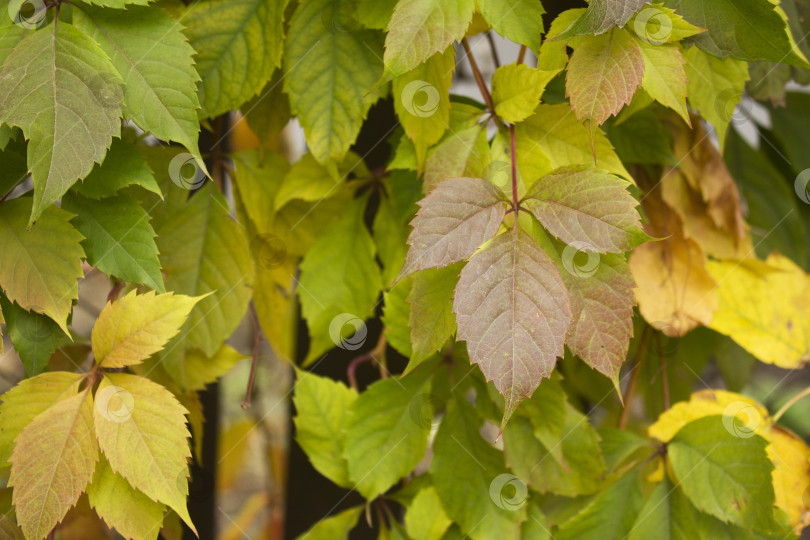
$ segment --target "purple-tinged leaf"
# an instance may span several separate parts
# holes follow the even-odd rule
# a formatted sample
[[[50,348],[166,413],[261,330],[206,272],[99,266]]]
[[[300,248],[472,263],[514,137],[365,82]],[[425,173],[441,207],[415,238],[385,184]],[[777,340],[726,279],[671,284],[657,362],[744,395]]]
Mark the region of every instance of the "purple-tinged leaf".
[[[554,368],[557,358],[563,355],[565,338],[571,322],[571,305],[565,285],[553,261],[529,235],[518,229],[496,237],[491,244],[473,256],[462,271],[455,293],[453,309],[457,316],[458,339],[466,341],[470,358],[505,398],[503,426],[521,401],[531,396],[543,378],[549,377]]]
[[[411,223],[413,230],[408,238],[409,250],[398,280],[421,269],[445,267],[468,258],[484,243],[496,234],[506,213],[506,203],[500,190],[484,179],[459,177],[442,181],[419,203],[420,209]]]
[[[551,36],[554,41],[580,35],[592,34],[597,35],[602,34],[615,27],[624,27],[628,20],[646,4],[651,3],[651,0],[591,0],[587,10],[572,24],[564,31],[556,36]]]
[[[589,250],[601,253],[610,252],[624,252],[641,243],[648,238],[641,229],[640,216],[635,207],[639,204],[626,189],[627,182],[603,171],[591,169],[582,171],[569,170],[543,177],[531,187],[521,206],[533,214],[551,234],[568,244],[583,244]]]

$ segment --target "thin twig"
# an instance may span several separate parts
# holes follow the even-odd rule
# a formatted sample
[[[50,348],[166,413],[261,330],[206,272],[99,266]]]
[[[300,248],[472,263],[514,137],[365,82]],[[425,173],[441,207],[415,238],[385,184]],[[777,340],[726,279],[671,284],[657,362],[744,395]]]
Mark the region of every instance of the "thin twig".
[[[123,281],[118,281],[112,288],[108,295],[107,300],[109,302],[113,302],[124,287],[126,283]]]
[[[347,377],[352,388],[358,391],[358,386],[356,378],[356,370],[361,364],[372,361],[377,363],[381,368],[381,378],[387,378],[388,374],[384,369],[384,365],[380,359],[384,358],[384,353],[387,341],[383,332],[375,346],[370,352],[357,357],[352,360],[347,368]]]
[[[255,306],[251,303],[249,310],[254,333],[251,367],[246,392],[245,397],[241,405],[242,409],[247,409],[251,406],[251,402],[259,354],[259,348],[261,340],[261,329],[259,324]]]
[[[801,399],[810,394],[810,388],[809,386],[795,395],[785,403],[773,417],[772,420],[775,425],[778,421],[785,413],[788,409]]]
[[[494,104],[492,98],[470,48],[469,44],[466,38],[462,38],[462,43],[473,72],[477,84],[488,109],[496,123],[500,124],[500,121],[495,112]]]
[[[500,67],[500,63],[499,58],[497,51],[495,42],[491,31],[486,33],[486,37],[488,41],[490,48],[492,57],[496,68]]]
[[[625,405],[621,413],[618,425],[618,429],[625,429],[629,416],[630,408],[640,374],[642,363],[646,355],[646,351],[649,343],[652,326],[646,325],[643,331],[640,339],[638,348],[635,355],[635,360],[633,366],[633,371],[624,401]]]
[[[525,45],[521,45],[516,63],[521,65],[524,61],[527,50],[527,46]]]

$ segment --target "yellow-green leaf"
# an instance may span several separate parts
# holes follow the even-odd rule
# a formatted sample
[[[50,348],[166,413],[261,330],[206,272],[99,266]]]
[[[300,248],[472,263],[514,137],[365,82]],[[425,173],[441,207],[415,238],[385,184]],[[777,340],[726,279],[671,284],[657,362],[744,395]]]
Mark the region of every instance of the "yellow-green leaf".
[[[195,298],[169,293],[157,295],[153,290],[139,296],[134,289],[122,299],[106,305],[99,316],[93,329],[91,343],[96,362],[102,367],[109,368],[123,367],[139,363],[161,349],[179,330],[193,307],[202,297]]]
[[[511,123],[521,122],[530,116],[538,105],[547,84],[556,76],[559,71],[544,71],[521,64],[511,64],[499,67],[494,73],[492,83],[493,88],[492,95],[496,113],[501,119]]]
[[[655,45],[642,40],[639,43],[644,61],[644,74],[642,80],[642,88],[655,100],[678,113],[687,124],[691,124],[686,104],[687,86],[687,80],[684,66],[686,62],[681,53],[682,49],[679,44],[667,45]]]

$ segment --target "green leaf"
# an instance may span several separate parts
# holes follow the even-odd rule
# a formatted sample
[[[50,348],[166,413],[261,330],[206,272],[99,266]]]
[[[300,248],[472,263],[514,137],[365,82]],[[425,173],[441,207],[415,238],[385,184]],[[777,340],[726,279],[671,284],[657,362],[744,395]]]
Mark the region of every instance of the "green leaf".
[[[262,142],[276,137],[289,122],[291,115],[289,98],[283,90],[283,70],[276,69],[272,78],[258,94],[240,108],[250,128]]]
[[[461,178],[448,179],[440,183],[419,203],[420,209],[411,223],[413,230],[408,239],[409,248],[405,263],[398,280],[419,270],[445,267],[468,258],[484,243],[496,234],[506,213],[505,199],[501,191],[491,183],[481,178]]]
[[[383,30],[387,27],[398,0],[358,0],[356,7],[356,15],[358,22],[369,28]]]
[[[28,177],[27,154],[27,144],[23,141],[18,141],[10,138],[9,142],[0,153],[0,166],[4,172],[3,176],[0,180],[0,197],[4,197]]]
[[[398,282],[389,290],[384,293],[383,300],[383,311],[382,320],[385,334],[388,343],[404,356],[410,357],[412,353],[410,338],[411,329],[409,325],[411,313],[408,299],[413,283],[409,277]]]
[[[550,378],[542,383],[530,398],[522,403],[520,408],[529,418],[534,429],[534,435],[559,464],[564,465],[563,449],[562,444],[566,418],[566,395],[560,383],[559,375],[552,374]]]
[[[200,80],[192,59],[194,51],[183,34],[181,24],[162,10],[152,7],[129,6],[125,12],[93,8],[75,10],[76,26],[93,38],[109,57],[125,83],[123,93],[123,116],[159,139],[178,142],[189,150],[199,164],[203,164],[198,147],[199,122],[196,114],[200,106],[196,91],[196,83]],[[189,23],[197,9],[204,10],[209,7],[210,2],[196,6],[182,22]]]
[[[76,394],[78,390],[78,383],[82,378],[81,374],[58,371],[45,373],[34,377],[22,380],[2,395],[2,403],[0,409],[0,467],[6,467],[14,446],[14,441],[21,432],[27,426],[41,413],[55,403]]]
[[[674,164],[678,161],[673,152],[673,140],[671,132],[655,113],[652,107],[646,107],[612,124],[609,130],[609,139],[614,146],[619,157],[626,163],[655,164]],[[632,105],[624,110],[630,112]]]
[[[77,215],[70,221],[85,238],[82,243],[88,262],[109,276],[114,276],[128,282],[138,283],[159,291],[165,290],[159,262],[154,230],[149,222],[149,216],[135,199],[122,194],[99,200],[89,199],[71,192],[63,197],[62,208]]]
[[[0,284],[9,299],[16,302],[23,308],[45,314],[57,322],[67,335],[66,320],[71,311],[73,300],[78,298],[78,286],[77,279],[82,277],[81,260],[85,255],[80,244],[83,236],[69,224],[71,214],[54,206],[47,207],[34,227],[29,230],[25,228],[31,211],[32,200],[28,198],[18,198],[4,202],[0,214],[0,251],[7,262],[0,267]]]
[[[477,0],[477,6],[484,18],[498,34],[518,44],[525,45],[538,55],[542,42],[541,36],[544,30],[542,17],[545,12],[540,0]]]
[[[767,60],[804,67],[808,67],[807,60],[790,37],[784,13],[777,2],[766,0],[718,0],[708,3],[701,0],[664,0],[665,5],[674,9],[692,24],[709,29],[706,33],[700,34],[693,38],[699,47],[714,56],[723,58],[729,56],[748,61]]]
[[[651,97],[663,105],[677,112],[690,127],[691,123],[686,103],[687,89],[687,78],[684,66],[686,62],[682,54],[682,49],[678,44],[668,45],[651,44],[641,39],[639,43],[644,61],[644,74],[642,80],[642,87]]]
[[[453,2],[447,2],[440,0],[399,0],[389,23],[385,43],[384,63],[386,75],[391,78],[400,76],[412,70],[436,53],[444,51],[454,42],[462,39],[472,18],[475,5],[474,0],[460,0]]]
[[[201,349],[206,355],[211,356],[217,351],[221,343],[232,334],[245,313],[252,294],[251,287],[254,276],[254,267],[247,240],[241,227],[229,217],[229,207],[223,195],[209,184],[197,192],[158,228],[157,244],[165,277],[166,289],[189,296],[207,296],[195,305],[185,326],[188,345]]]
[[[362,321],[373,315],[374,307],[382,287],[380,270],[375,260],[374,244],[364,222],[366,197],[353,200],[312,247],[302,261],[299,293],[302,314],[307,321],[311,338],[307,361],[312,361],[336,345],[349,350],[356,350],[360,345],[344,340],[340,332],[343,325],[353,321],[360,324],[366,333]]]
[[[153,290],[139,296],[134,289],[123,298],[106,305],[95,323],[92,334],[92,348],[95,360],[101,368],[119,368],[140,363],[162,348],[172,337],[176,335],[193,307],[200,299],[169,293],[157,295]]]
[[[182,18],[190,44],[196,53],[195,58],[196,68],[202,80],[198,92],[201,107],[200,118],[214,117],[241,106],[260,91],[271,78],[274,69],[280,65],[284,30],[284,13],[289,0],[210,0],[190,5]],[[296,39],[292,33],[290,39]]]
[[[768,442],[760,436],[738,437],[728,431],[721,416],[707,416],[691,422],[681,428],[668,445],[668,458],[677,481],[689,499],[697,508],[722,520],[747,528],[766,531],[776,527],[773,508],[775,499],[771,478],[772,465],[765,450]]]
[[[516,152],[518,165],[522,177],[526,179],[538,178],[562,167],[586,164],[602,169],[627,179],[631,178],[602,131],[597,129],[593,132],[578,122],[567,103],[553,105],[541,104],[536,110],[535,114],[516,126]]]
[[[393,170],[389,176],[383,180],[388,196],[381,198],[380,205],[373,223],[373,234],[379,257],[383,266],[383,282],[388,285],[394,282],[404,263],[407,253],[407,240],[410,229],[408,224],[413,218],[418,208],[416,203],[423,195],[421,182],[413,171]]]
[[[186,427],[186,410],[167,389],[143,377],[122,373],[107,373],[103,378],[96,392],[93,415],[98,442],[113,471],[124,477],[131,485],[151,499],[168,505],[194,530],[186,506],[186,497],[188,493],[188,471],[187,460],[191,455],[188,442],[189,433]]]
[[[388,378],[373,383],[349,406],[349,415],[345,428],[346,435],[344,457],[348,464],[349,477],[360,494],[370,500],[383,493],[412,470],[423,457],[427,447],[431,423],[423,421],[426,416],[424,408],[429,407],[432,414],[434,405],[426,389],[433,370],[428,365],[402,378]]]
[[[526,486],[521,479],[506,473],[503,454],[482,438],[479,432],[481,421],[472,407],[461,397],[456,395],[448,404],[446,414],[436,435],[430,469],[436,491],[447,514],[469,538],[476,540],[487,540],[495,538],[519,538],[520,524],[525,515]]]
[[[87,487],[87,492],[89,504],[106,524],[127,538],[150,539],[156,539],[163,523],[165,509],[164,505],[154,501],[141,492],[133,488],[125,478],[113,471],[103,454],[97,465],[92,483]]]
[[[364,31],[347,32],[332,25],[340,2],[332,0],[310,0],[299,4],[291,21],[284,54],[285,90],[290,97],[291,110],[298,118],[305,132],[308,145],[315,158],[326,166],[330,160],[340,161],[356,139],[368,109],[380,96],[380,91],[370,91],[382,73],[382,35],[375,31]]]
[[[455,67],[454,47],[449,47],[445,52],[435,54],[414,69],[395,79],[392,84],[395,111],[406,134],[414,143],[418,163],[421,167],[426,158],[427,149],[441,138],[449,126],[450,110],[449,92]]]
[[[574,517],[561,525],[554,537],[560,540],[624,540],[632,528],[637,515],[643,505],[644,501],[639,482],[638,474],[634,472],[629,472],[600,494],[596,498]]]
[[[575,20],[573,24],[560,34],[556,36],[552,35],[552,39],[558,40],[580,35],[593,34],[598,35],[603,34],[615,27],[624,27],[627,21],[650,0],[591,0],[586,11]]]
[[[359,518],[362,512],[362,507],[355,507],[321,520],[310,529],[295,540],[347,540],[350,532],[356,525]]]
[[[357,398],[357,392],[340,382],[303,371],[298,370],[293,401],[296,412],[294,419],[296,430],[295,439],[309,458],[316,470],[341,487],[351,487],[347,462],[343,455],[345,448],[346,427],[350,408]]]
[[[20,433],[16,439],[14,450],[10,458],[11,470],[7,486],[13,487],[13,501],[18,521],[27,538],[45,538],[64,517],[67,512],[77,501],[91,479],[98,456],[98,446],[93,435],[93,402],[87,389],[80,393],[60,400],[35,417]]]
[[[548,520],[537,505],[530,501],[528,508],[528,519],[522,524],[521,537],[524,540],[552,540],[551,531],[551,526]]]
[[[571,322],[571,306],[567,290],[553,261],[537,244],[534,240],[516,226],[513,230],[499,236],[471,258],[462,271],[455,292],[453,310],[457,317],[458,339],[466,342],[471,362],[478,365],[487,380],[492,380],[505,399],[503,427],[521,401],[531,396],[543,379],[549,377],[556,363],[557,357],[562,357],[565,337]]]
[[[138,185],[149,191],[162,197],[162,194],[151,169],[141,153],[131,144],[122,140],[115,139],[101,165],[96,165],[82,182],[74,185],[73,190],[86,197],[94,199],[100,199],[114,195],[121,189],[129,185]]]
[[[566,79],[566,95],[570,97],[571,107],[578,120],[589,119],[601,126],[611,115],[616,115],[625,104],[629,104],[637,88],[641,85],[645,69],[644,58],[639,45],[630,33],[621,29],[615,29],[606,35],[583,37],[574,50],[569,63]]]
[[[665,7],[660,2],[641,9],[626,26],[635,32],[638,37],[649,44],[656,45],[678,42],[686,38],[705,32],[705,29],[697,27],[684,20],[682,16],[672,9]]]
[[[492,84],[492,98],[495,105],[496,114],[502,119],[510,123],[518,123],[531,116],[538,105],[547,84],[556,76],[559,71],[543,71],[521,64],[509,64],[498,68],[493,75]]]
[[[57,200],[79,179],[87,175],[95,163],[101,163],[113,137],[119,135],[122,97],[121,81],[115,68],[106,55],[93,40],[69,24],[63,23],[29,34],[13,48],[0,69],[0,121],[21,128],[29,142],[28,165],[34,181],[34,201],[28,226],[38,219],[49,205]]]
[[[4,296],[0,295],[0,302],[6,319],[5,324],[11,341],[25,368],[26,376],[30,377],[40,374],[45,370],[52,355],[57,348],[71,343],[70,337],[65,334],[56,322],[43,315],[22,309],[18,305],[10,303]]]
[[[640,216],[636,208],[638,203],[627,190],[627,182],[604,171],[589,169],[583,171],[569,170],[542,177],[534,183],[521,203],[551,234],[579,250],[586,249],[602,253],[609,252],[626,252],[646,238],[641,228]]]
[[[451,178],[462,177],[483,177],[486,166],[489,162],[487,136],[486,130],[482,124],[458,130],[452,124],[452,110],[451,112],[451,124],[448,134],[436,145],[430,150],[425,164],[424,179],[424,188],[427,193],[438,183]]]
[[[730,58],[721,60],[704,52],[695,46],[686,51],[686,74],[688,79],[687,90],[691,105],[699,111],[701,115],[713,125],[718,136],[721,150],[723,149],[728,127],[736,106],[741,100],[746,81],[749,80],[748,65],[744,62]]]
[[[406,510],[404,522],[409,538],[413,540],[440,540],[452,522],[443,509],[439,498],[434,487],[430,486],[419,491]]]
[[[247,357],[228,345],[223,343],[215,354],[209,358],[203,352],[197,349],[189,349],[186,353],[183,361],[182,372],[186,390],[191,391],[200,391],[205,389],[206,385],[215,381],[228,372],[239,362]]]
[[[452,309],[453,293],[458,280],[462,265],[458,263],[439,269],[428,269],[413,275],[413,286],[407,299],[410,304],[410,341],[412,345],[411,361],[406,370],[411,370],[440,349],[454,333],[456,326],[456,319]]]
[[[655,488],[640,511],[634,523],[627,536],[627,540],[645,540],[651,538],[663,540],[673,540],[683,538],[683,534],[688,531],[688,526],[682,516],[678,515],[674,499],[683,497],[681,493],[674,494],[675,489],[666,475],[663,480]],[[687,506],[689,501],[683,501]],[[686,538],[695,538],[695,536],[689,536]]]
[[[311,202],[323,201],[339,189],[350,174],[362,175],[364,165],[362,159],[351,151],[338,166],[339,178],[333,177],[327,168],[319,164],[311,153],[304,154],[301,159],[292,165],[279,186],[275,198],[275,206],[276,210],[283,208],[289,201],[300,200]]]

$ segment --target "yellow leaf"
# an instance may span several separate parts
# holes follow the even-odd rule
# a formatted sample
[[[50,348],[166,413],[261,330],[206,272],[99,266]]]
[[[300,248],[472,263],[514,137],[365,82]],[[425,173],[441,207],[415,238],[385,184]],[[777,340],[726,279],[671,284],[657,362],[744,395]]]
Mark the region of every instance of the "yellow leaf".
[[[10,461],[12,465],[8,485],[14,487],[13,497],[17,518],[27,539],[44,539],[77,501],[91,479],[98,456],[98,447],[93,434],[92,401],[89,397],[89,389],[59,401],[37,416],[18,436]]]
[[[204,295],[196,298],[170,293],[157,295],[153,290],[139,296],[134,289],[123,298],[105,306],[94,326],[91,340],[93,353],[98,364],[107,368],[123,367],[139,363],[161,349],[179,330],[186,320],[192,308]]]
[[[776,497],[776,506],[784,510],[788,515],[793,526],[798,533],[810,523],[810,509],[807,504],[807,498],[805,494],[810,487],[810,449],[805,442],[792,433],[775,425],[771,430],[769,439],[771,443],[766,449],[769,457],[775,466],[772,476]]]
[[[773,253],[765,262],[773,271],[763,271],[764,265],[744,264],[732,261],[710,262],[707,268],[718,284],[719,300],[718,309],[710,323],[711,328],[730,337],[762,362],[773,364],[783,368],[794,369],[810,360],[810,318],[806,317],[810,309],[810,279],[804,271],[787,258]]]
[[[99,444],[113,470],[128,480],[130,484],[150,498],[168,505],[194,530],[186,505],[186,497],[188,493],[188,471],[187,460],[190,456],[185,415],[187,412],[167,389],[143,377],[121,373],[111,373],[104,376],[96,392],[94,412],[95,430]]]

